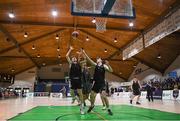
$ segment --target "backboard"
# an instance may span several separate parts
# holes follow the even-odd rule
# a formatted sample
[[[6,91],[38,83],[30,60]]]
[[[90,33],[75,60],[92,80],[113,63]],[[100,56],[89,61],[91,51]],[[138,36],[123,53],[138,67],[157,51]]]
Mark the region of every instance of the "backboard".
[[[132,5],[132,1],[130,0],[72,0],[71,9],[71,14],[77,16],[84,16],[101,17],[118,18],[130,19],[134,19],[136,17],[135,14],[135,10]]]

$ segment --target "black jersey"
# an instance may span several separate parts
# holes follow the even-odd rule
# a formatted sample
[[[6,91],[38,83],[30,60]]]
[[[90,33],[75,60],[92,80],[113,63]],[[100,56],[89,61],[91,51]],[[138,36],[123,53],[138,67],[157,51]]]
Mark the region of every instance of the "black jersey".
[[[85,69],[83,69],[82,73],[82,77],[83,83],[90,83],[91,79],[91,76],[89,71]]]
[[[81,76],[81,67],[79,63],[75,64],[76,63],[72,63],[71,66],[69,75],[70,77],[70,79],[77,78],[79,78],[80,80]]]
[[[146,88],[147,92],[153,92],[153,88],[152,85],[148,84],[147,84],[145,88]]]
[[[139,91],[140,90],[140,86],[138,82],[134,82],[134,80],[132,86],[133,91]]]
[[[94,80],[96,84],[105,84],[105,70],[104,65],[99,66],[97,65],[96,64],[94,75]]]

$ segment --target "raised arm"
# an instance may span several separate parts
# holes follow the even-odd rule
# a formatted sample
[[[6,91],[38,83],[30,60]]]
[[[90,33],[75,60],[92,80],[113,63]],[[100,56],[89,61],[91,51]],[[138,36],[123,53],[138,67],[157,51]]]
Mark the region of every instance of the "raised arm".
[[[91,65],[96,66],[96,63],[88,56],[84,50],[82,50],[83,53],[86,58],[90,63]]]
[[[83,55],[81,50],[80,52],[77,52],[78,56],[78,60],[81,65],[84,65],[82,64],[86,63],[86,56],[85,58],[84,53]],[[83,60],[80,58],[83,57]]]
[[[106,59],[104,67],[106,71],[111,72],[112,74],[113,70],[111,66],[110,66],[108,61]]]
[[[69,56],[71,52],[73,49],[73,47],[71,45],[70,48],[66,55],[66,58],[69,64],[73,63],[72,62]]]
[[[139,80],[138,79],[138,83],[140,87],[141,90],[142,88],[142,87]]]
[[[83,58],[83,59],[80,63],[82,64],[87,62],[86,56],[82,53],[82,52],[81,50],[81,54]]]

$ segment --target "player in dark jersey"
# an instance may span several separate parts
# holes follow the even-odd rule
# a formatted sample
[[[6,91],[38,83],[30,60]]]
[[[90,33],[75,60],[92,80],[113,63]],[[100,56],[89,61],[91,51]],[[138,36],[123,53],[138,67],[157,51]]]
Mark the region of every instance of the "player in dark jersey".
[[[89,95],[91,91],[92,84],[91,83],[91,75],[88,67],[86,63],[85,63],[81,66],[83,66],[82,75],[82,89],[84,102],[84,106],[86,106],[86,105],[85,101],[88,100],[89,100]]]
[[[113,114],[110,109],[109,107],[109,103],[106,92],[105,87],[105,71],[113,72],[112,68],[111,67],[108,62],[107,60],[104,65],[103,62],[101,58],[97,58],[97,62],[96,63],[88,57],[88,55],[84,52],[86,51],[82,50],[83,53],[92,66],[95,66],[94,76],[93,79],[93,83],[92,90],[90,94],[90,98],[91,104],[90,108],[88,109],[88,113],[91,112],[91,111],[94,107],[95,100],[97,93],[100,93],[102,98],[105,102],[106,107],[109,115],[113,115]]]
[[[80,113],[83,114],[84,114],[83,98],[82,89],[82,83],[81,79],[82,73],[81,65],[77,58],[76,57],[72,57],[72,58],[71,60],[69,56],[70,54],[73,49],[73,47],[70,47],[70,48],[66,55],[67,60],[69,63],[70,70],[69,75],[71,83],[71,88],[70,93],[71,91],[71,95],[74,99],[75,95],[74,92],[76,89],[79,96],[80,102]]]
[[[151,83],[152,82],[148,82],[145,87],[147,91],[147,97],[150,103],[151,100],[153,102],[154,101],[153,94],[154,87],[153,86]]]
[[[133,93],[130,100],[131,105],[133,100],[136,96],[137,98],[136,104],[140,105],[138,104],[140,104],[139,101],[139,100],[141,93],[140,88],[141,90],[141,86],[138,79],[135,77],[132,82],[132,87],[131,85],[132,93]]]

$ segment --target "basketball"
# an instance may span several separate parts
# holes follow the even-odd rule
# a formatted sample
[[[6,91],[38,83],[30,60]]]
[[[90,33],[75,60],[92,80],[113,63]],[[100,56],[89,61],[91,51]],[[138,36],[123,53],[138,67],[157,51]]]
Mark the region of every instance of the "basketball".
[[[72,32],[72,38],[75,39],[79,36],[79,32],[75,30],[75,31]]]

